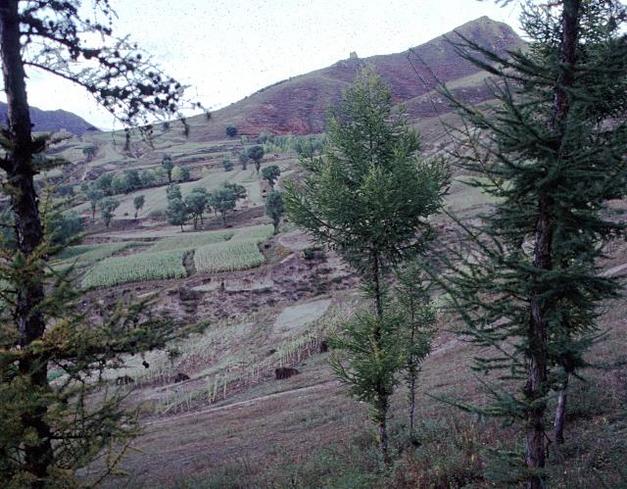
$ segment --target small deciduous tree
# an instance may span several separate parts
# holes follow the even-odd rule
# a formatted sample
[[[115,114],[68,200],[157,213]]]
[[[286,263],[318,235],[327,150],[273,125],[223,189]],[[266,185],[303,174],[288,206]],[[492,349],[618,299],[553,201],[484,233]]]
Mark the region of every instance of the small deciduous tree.
[[[83,218],[77,213],[73,211],[64,212],[59,210],[54,210],[51,214],[46,223],[46,227],[48,231],[50,241],[52,245],[61,247],[71,243],[76,240],[83,231],[84,227],[83,222]]]
[[[247,168],[248,162],[250,158],[249,157],[246,151],[241,151],[238,157],[239,161],[244,172]]]
[[[113,184],[114,174],[112,173],[105,173],[97,178],[96,183],[95,181],[96,186],[100,189],[105,196],[110,196],[114,194],[113,188]]]
[[[139,211],[144,207],[145,203],[145,196],[143,195],[138,195],[134,197],[133,202],[134,207],[135,211],[134,218],[137,219]]]
[[[225,182],[223,185],[224,188],[228,189],[234,193],[236,200],[246,199],[247,193],[246,187],[240,184],[228,182]]]
[[[227,215],[235,209],[238,198],[238,193],[230,186],[225,185],[211,193],[210,202],[214,210],[221,215],[223,221],[223,225],[227,225]],[[245,188],[244,190],[244,196],[245,194]]]
[[[360,73],[355,82],[346,92],[341,103],[328,123],[328,143],[323,157],[305,164],[308,173],[302,182],[289,182],[285,194],[286,206],[292,221],[306,229],[317,240],[332,246],[360,273],[365,290],[372,301],[372,310],[359,314],[335,343],[344,350],[348,358],[348,365],[339,360],[335,364],[335,371],[349,384],[354,395],[370,403],[373,421],[378,425],[380,450],[385,461],[389,462],[387,426],[389,399],[402,364],[398,352],[398,337],[402,321],[393,308],[387,308],[386,275],[396,264],[422,249],[431,230],[427,217],[439,210],[448,175],[442,164],[417,159],[419,141],[416,133],[410,129],[403,113],[393,110],[391,94],[378,75],[367,69]]]
[[[174,198],[168,199],[168,204],[166,210],[166,215],[167,219],[170,224],[180,226],[182,233],[184,230],[184,225],[187,221],[188,217],[188,210],[183,200],[177,197],[172,197]]]
[[[130,192],[137,190],[143,187],[142,179],[140,174],[138,170],[134,169],[126,170],[123,173],[126,180],[126,185]]]
[[[158,176],[155,170],[151,169],[146,169],[140,173],[141,188],[151,187],[157,182]]]
[[[110,197],[106,197],[99,202],[99,206],[101,211],[101,216],[106,228],[108,228],[115,214],[114,213],[117,208],[121,203],[117,200]]]
[[[86,161],[87,162],[91,162],[96,154],[98,149],[97,146],[92,145],[88,145],[88,146],[83,147],[82,152],[85,157]]]
[[[173,160],[172,160],[171,156],[167,155],[164,155],[162,159],[161,165],[162,167],[165,171],[167,175],[168,183],[172,183],[172,173],[174,166]]]
[[[130,189],[126,175],[122,174],[117,174],[112,177],[111,183],[111,194],[114,195],[124,193],[129,193]]]
[[[198,222],[203,223],[203,215],[209,203],[209,195],[206,189],[202,187],[196,187],[185,197],[184,202],[188,210],[189,214],[191,214],[193,221],[194,230],[198,229]]]
[[[99,186],[92,182],[83,186],[84,193],[90,204],[91,212],[91,219],[94,223],[97,208],[99,202],[105,195],[99,187]]]
[[[227,136],[232,138],[236,136],[237,136],[238,131],[236,127],[232,125],[228,125],[230,126],[227,126],[225,131]]]
[[[272,189],[274,186],[281,174],[280,168],[276,165],[272,165],[265,167],[262,171],[262,176],[270,185]]]
[[[266,196],[265,209],[266,215],[270,217],[272,220],[274,228],[274,234],[278,234],[279,225],[282,217],[285,211],[283,199],[281,193],[273,190],[273,191],[269,193],[267,197]]]
[[[261,162],[264,156],[264,151],[263,146],[259,145],[255,145],[251,147],[247,151],[248,158],[254,162],[257,174],[259,174],[260,170]]]
[[[166,188],[166,197],[168,201],[174,199],[178,199],[182,200],[183,199],[181,191],[179,185],[172,183]]]

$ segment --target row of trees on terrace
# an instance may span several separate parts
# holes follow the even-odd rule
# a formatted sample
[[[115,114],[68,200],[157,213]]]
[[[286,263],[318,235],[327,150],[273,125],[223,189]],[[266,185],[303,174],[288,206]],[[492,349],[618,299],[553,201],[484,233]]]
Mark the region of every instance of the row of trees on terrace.
[[[244,199],[247,193],[245,187],[238,184],[225,182],[222,186],[211,192],[202,187],[196,187],[187,195],[183,198],[180,188],[177,184],[172,184],[166,189],[168,203],[166,211],[166,216],[169,223],[180,227],[182,232],[185,224],[192,218],[194,230],[204,223],[204,214],[212,210],[221,216],[224,226],[227,226],[227,215],[234,211],[238,200]]]

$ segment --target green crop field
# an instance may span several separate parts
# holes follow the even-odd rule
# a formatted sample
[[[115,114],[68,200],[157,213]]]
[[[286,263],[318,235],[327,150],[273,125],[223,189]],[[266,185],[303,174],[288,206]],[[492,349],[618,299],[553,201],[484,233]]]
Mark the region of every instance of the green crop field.
[[[197,249],[194,256],[194,261],[196,269],[203,272],[212,272],[241,270],[258,266],[264,262],[264,257],[260,252],[256,242],[252,240],[238,240],[204,246]]]
[[[150,252],[155,252],[173,250],[191,250],[206,245],[225,242],[233,237],[234,232],[230,230],[214,231],[195,233],[186,233],[183,235],[161,239],[148,250]]]
[[[126,283],[161,279],[184,278],[187,274],[182,261],[186,250],[173,250],[153,253],[142,253],[120,257],[107,258],[97,264],[87,272],[83,279],[82,286],[86,288],[108,287]]]
[[[52,264],[53,268],[60,271],[71,266],[79,268],[88,266],[122,251],[134,247],[141,246],[141,243],[130,241],[108,243],[98,244],[80,245],[69,247],[61,252],[56,258],[58,258]]]
[[[257,245],[272,236],[272,225],[261,225],[237,229],[232,239],[223,243],[210,244],[197,248],[193,258],[197,271],[206,272],[232,271],[252,268],[261,265],[265,260]]]

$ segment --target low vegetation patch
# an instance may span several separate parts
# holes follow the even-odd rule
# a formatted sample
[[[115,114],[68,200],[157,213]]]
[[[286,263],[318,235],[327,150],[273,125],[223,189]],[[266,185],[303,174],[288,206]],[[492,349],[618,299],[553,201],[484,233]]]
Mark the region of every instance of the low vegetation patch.
[[[234,230],[233,240],[252,240],[258,243],[260,243],[270,238],[273,234],[273,225],[258,225],[256,226],[251,226]]]
[[[183,262],[185,250],[173,250],[151,253],[143,253],[121,257],[108,258],[100,262],[87,272],[82,282],[83,288],[92,288],[113,286],[125,283],[163,279],[182,278],[187,275]]]

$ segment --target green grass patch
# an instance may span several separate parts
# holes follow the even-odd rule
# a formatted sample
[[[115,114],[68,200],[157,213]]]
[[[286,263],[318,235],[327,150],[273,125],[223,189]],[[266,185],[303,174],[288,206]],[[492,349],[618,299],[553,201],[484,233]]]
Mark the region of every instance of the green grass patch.
[[[183,264],[183,258],[186,252],[185,250],[172,250],[153,253],[141,253],[120,257],[108,258],[98,263],[86,273],[82,283],[84,288],[108,287],[131,282],[136,282],[163,279],[183,278],[187,276],[186,270]]]
[[[252,240],[260,243],[271,237],[273,234],[273,225],[257,225],[242,228],[234,229],[234,235],[232,239],[233,241],[240,240]]]

